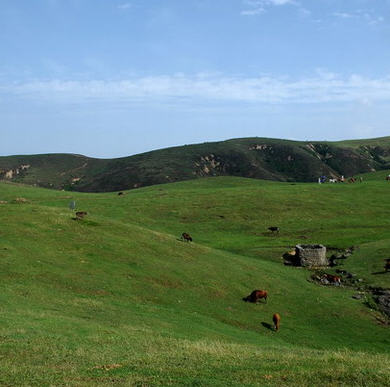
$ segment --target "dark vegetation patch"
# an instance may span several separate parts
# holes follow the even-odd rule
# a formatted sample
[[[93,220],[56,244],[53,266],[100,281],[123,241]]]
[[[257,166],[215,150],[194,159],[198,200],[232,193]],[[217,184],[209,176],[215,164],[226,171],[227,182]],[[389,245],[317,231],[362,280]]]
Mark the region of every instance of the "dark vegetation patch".
[[[204,177],[223,176],[234,176],[281,181],[313,182],[323,175],[330,177],[351,176],[372,171],[390,168],[390,138],[381,139],[381,145],[372,145],[374,140],[362,140],[357,143],[349,142],[303,142],[261,138],[244,138],[225,141],[169,148],[117,159],[94,159],[79,155],[63,154],[0,157],[0,180],[4,180],[36,185],[41,187],[88,192],[100,192],[117,191],[119,196],[123,195],[123,190]]]

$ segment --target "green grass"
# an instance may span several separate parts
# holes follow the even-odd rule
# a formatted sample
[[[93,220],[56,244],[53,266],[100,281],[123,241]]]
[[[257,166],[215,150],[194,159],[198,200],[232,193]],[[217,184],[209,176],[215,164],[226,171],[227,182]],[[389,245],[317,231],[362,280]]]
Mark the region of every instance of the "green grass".
[[[212,178],[151,187],[127,192],[123,197],[115,193],[87,194],[54,191],[12,184],[0,184],[0,207],[0,384],[9,385],[260,385],[390,385],[389,354],[390,342],[389,327],[380,323],[384,319],[378,311],[369,309],[362,300],[351,299],[355,289],[319,286],[308,281],[311,271],[282,265],[281,255],[297,243],[319,243],[338,248],[357,246],[357,250],[341,267],[356,273],[366,285],[390,287],[390,274],[379,273],[384,258],[390,257],[389,236],[390,227],[388,194],[390,187],[380,175],[366,176],[363,184],[288,184],[238,178]],[[268,302],[256,305],[245,303],[240,299],[256,288],[268,289],[270,296]],[[70,200],[76,200],[78,210],[89,211],[85,220],[72,220],[74,216],[67,206]],[[268,328],[276,311],[282,315],[281,330],[277,334]],[[184,230],[193,236],[194,244],[177,240]],[[271,235],[266,229],[273,224],[281,227],[280,235]],[[26,198],[26,203],[14,202],[17,197]]]

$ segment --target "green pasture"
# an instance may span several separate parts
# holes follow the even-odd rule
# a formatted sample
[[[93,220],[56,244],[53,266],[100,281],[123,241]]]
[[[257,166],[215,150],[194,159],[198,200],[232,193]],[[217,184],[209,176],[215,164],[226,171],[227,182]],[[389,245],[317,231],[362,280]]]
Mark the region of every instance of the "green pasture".
[[[390,273],[383,273],[384,258],[390,258],[390,187],[380,174],[366,175],[362,184],[325,184],[283,183],[228,177],[211,178],[150,187],[126,192],[120,197],[117,193],[89,194],[48,190],[0,182],[0,385],[221,385],[365,385],[390,385],[390,333],[384,317],[366,297],[361,300],[352,299],[357,290],[349,287],[325,287],[309,282],[311,271],[283,265],[282,255],[298,243],[321,243],[334,249],[355,246],[355,252],[339,266],[354,273],[363,280],[362,286],[390,287]],[[269,302],[252,305],[241,300],[254,289],[268,289]],[[76,200],[77,210],[88,211],[86,219],[76,220],[68,206],[71,200]],[[280,333],[271,330],[272,316],[277,311],[282,317]],[[194,243],[181,242],[179,238],[182,232],[191,233]],[[270,226],[280,226],[280,234],[272,234],[266,229]]]

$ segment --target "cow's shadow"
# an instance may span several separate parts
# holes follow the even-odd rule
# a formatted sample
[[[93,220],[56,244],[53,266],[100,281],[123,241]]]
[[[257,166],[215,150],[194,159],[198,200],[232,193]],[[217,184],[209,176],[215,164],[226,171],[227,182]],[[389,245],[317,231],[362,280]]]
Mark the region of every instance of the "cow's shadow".
[[[261,322],[262,326],[272,331],[273,331],[273,326],[270,324],[266,322]]]

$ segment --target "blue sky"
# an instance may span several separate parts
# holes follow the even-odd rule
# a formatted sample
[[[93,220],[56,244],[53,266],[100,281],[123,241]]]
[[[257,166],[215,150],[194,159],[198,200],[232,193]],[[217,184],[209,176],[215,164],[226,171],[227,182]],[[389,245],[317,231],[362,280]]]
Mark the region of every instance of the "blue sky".
[[[118,157],[169,146],[241,137],[255,136],[310,140],[331,140],[376,137],[390,135],[390,0],[20,0],[0,0],[0,155],[62,152],[80,153],[96,157]]]

